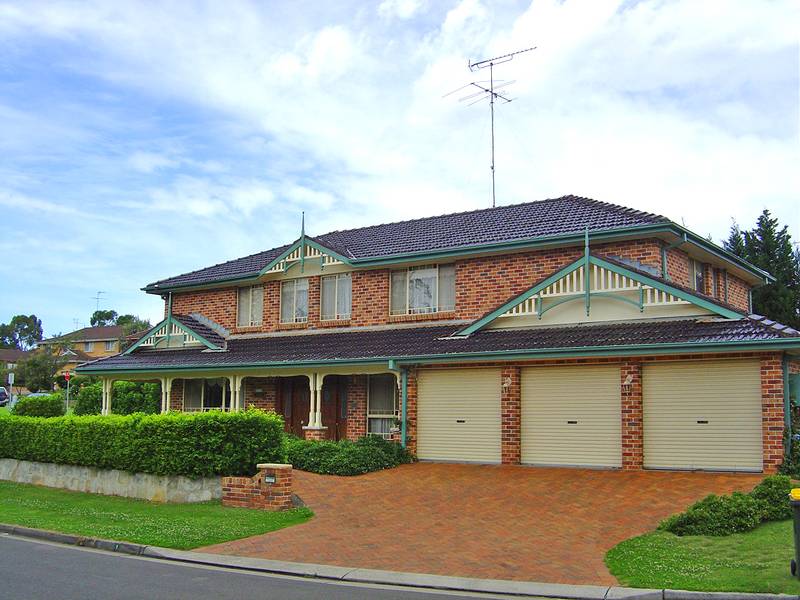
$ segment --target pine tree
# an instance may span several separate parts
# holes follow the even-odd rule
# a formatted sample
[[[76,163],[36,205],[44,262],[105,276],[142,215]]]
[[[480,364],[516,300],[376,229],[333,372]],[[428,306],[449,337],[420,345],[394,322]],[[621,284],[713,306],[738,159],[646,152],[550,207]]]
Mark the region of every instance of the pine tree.
[[[800,252],[794,250],[787,225],[779,229],[778,219],[772,217],[769,210],[765,209],[758,219],[754,229],[742,232],[734,221],[728,240],[724,242],[725,248],[775,277],[775,282],[753,290],[753,311],[795,328],[800,328]]]

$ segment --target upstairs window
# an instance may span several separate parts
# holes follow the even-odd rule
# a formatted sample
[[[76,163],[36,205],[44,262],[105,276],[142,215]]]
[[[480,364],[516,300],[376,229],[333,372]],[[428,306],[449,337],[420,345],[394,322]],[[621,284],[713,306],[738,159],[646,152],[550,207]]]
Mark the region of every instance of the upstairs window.
[[[106,352],[110,352],[114,351],[115,347],[115,342],[110,340],[109,341],[105,341],[105,350]]]
[[[337,275],[325,276],[321,278],[321,320],[342,320],[349,319],[351,314],[351,275],[347,273]]]
[[[237,326],[244,327],[258,326],[262,324],[263,306],[263,286],[257,286],[238,288],[238,299]]]
[[[394,271],[391,272],[390,315],[421,314],[455,310],[455,267],[452,263],[446,265],[429,265]]]
[[[86,352],[92,352],[94,348],[94,342],[84,342],[83,345],[83,351]]]
[[[705,293],[705,281],[704,264],[691,258],[690,261],[690,276],[692,279],[693,288],[700,293]]]
[[[308,298],[309,280],[306,278],[283,281],[281,285],[281,323],[303,323],[308,321]]]

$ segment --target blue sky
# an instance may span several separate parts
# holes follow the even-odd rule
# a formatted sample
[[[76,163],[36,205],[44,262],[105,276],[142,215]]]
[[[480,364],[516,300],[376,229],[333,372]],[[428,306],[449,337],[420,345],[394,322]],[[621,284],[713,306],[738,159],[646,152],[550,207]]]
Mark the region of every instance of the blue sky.
[[[482,105],[467,107],[446,93],[478,78],[467,71],[467,62],[534,45],[539,48],[498,68],[497,78],[517,81],[511,88],[515,102],[498,108],[498,203],[505,204],[575,193],[663,214],[702,234],[724,238],[733,217],[746,226],[767,206],[800,238],[799,50],[800,10],[796,1],[623,1],[401,0],[337,2],[0,2],[0,252],[0,322],[20,313],[39,315],[49,336],[88,321],[98,289],[105,292],[101,306],[158,320],[162,302],[139,291],[145,283],[293,241],[299,232],[300,213],[305,210],[310,234],[490,205],[488,110]]]

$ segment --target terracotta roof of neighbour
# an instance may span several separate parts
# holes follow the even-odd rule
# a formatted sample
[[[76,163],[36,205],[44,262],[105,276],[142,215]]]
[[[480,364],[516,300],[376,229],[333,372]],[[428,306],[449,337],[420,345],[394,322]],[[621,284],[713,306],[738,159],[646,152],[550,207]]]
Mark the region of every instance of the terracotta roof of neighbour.
[[[85,327],[81,329],[58,336],[43,340],[42,344],[46,344],[63,341],[91,341],[116,339],[124,337],[124,328],[121,326],[98,326],[96,327]]]
[[[228,367],[265,364],[278,365],[310,362],[382,360],[452,355],[454,357],[491,352],[509,353],[498,356],[500,360],[513,359],[513,353],[559,351],[572,349],[623,348],[627,346],[649,345],[654,347],[681,344],[681,351],[692,352],[692,345],[738,342],[771,342],[793,338],[800,348],[800,334],[793,330],[779,329],[756,318],[743,318],[738,320],[718,319],[692,319],[624,322],[558,327],[482,330],[464,338],[449,337],[459,329],[457,325],[419,327],[402,329],[360,330],[298,335],[277,335],[248,338],[228,338],[226,352],[212,352],[196,349],[161,351],[148,350],[96,360],[84,366],[84,370],[105,371],[136,369],[180,369],[196,367]]]
[[[569,195],[558,198],[411,220],[333,232],[309,238],[354,262],[397,255],[459,249],[471,246],[528,240],[583,233],[588,227],[589,233],[628,227],[643,226],[670,222],[666,217],[596,200]],[[254,277],[269,263],[291,246],[285,245],[280,247],[155,282],[144,288],[150,291],[172,287],[198,285],[240,278]]]
[[[15,348],[0,348],[0,363],[15,362],[25,359],[29,355],[29,351],[20,350]],[[0,365],[1,367],[5,365]]]

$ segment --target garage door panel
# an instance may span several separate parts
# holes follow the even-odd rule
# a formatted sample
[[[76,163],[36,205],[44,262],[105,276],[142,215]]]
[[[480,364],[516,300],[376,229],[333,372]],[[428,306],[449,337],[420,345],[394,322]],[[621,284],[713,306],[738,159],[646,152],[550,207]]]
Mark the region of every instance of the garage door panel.
[[[521,454],[523,463],[532,464],[617,467],[621,466],[620,374],[617,366],[572,366],[558,367],[527,368],[522,370]]]
[[[499,369],[451,369],[419,372],[418,387],[417,457],[424,460],[441,460],[479,462],[501,462],[501,443],[500,439],[501,419],[500,397],[501,393],[501,373]]]
[[[762,467],[760,364],[758,360],[720,360],[712,361],[661,363],[643,366],[644,429],[644,467],[649,468],[671,468],[760,471]]]

